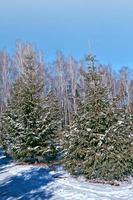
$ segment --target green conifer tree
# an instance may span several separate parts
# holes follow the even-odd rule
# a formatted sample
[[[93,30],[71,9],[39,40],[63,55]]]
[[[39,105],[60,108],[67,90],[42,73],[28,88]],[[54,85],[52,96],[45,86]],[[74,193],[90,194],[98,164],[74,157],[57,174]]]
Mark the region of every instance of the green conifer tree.
[[[86,91],[85,100],[81,102],[77,113],[74,117],[73,121],[70,126],[70,130],[65,134],[65,138],[64,147],[65,151],[64,158],[63,162],[65,167],[73,174],[80,174],[85,175],[88,179],[98,178],[106,180],[121,179],[128,175],[133,173],[133,155],[132,157],[133,149],[133,136],[132,134],[133,130],[133,126],[131,116],[125,112],[125,109],[118,109],[115,99],[110,100],[108,96],[108,89],[103,86],[102,80],[96,69],[95,64],[95,59],[93,56],[89,55],[87,59],[89,60],[89,68],[88,72],[84,74],[86,85]]]
[[[16,159],[33,162],[38,161],[48,161],[56,156],[56,144],[55,140],[57,136],[57,132],[59,120],[59,109],[57,100],[54,94],[50,93],[46,96],[44,96],[44,83],[43,76],[41,76],[39,65],[34,54],[30,53],[29,55],[25,55],[23,64],[24,68],[23,73],[16,81],[13,86],[11,90],[11,94],[6,110],[1,119],[1,140],[4,148],[6,149],[7,153],[11,155]]]

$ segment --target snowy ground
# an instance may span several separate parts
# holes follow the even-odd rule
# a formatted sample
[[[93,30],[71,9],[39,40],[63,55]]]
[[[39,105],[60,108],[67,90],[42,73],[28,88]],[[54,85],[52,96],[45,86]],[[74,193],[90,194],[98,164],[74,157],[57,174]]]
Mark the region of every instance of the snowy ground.
[[[114,186],[88,183],[81,179],[79,180],[73,178],[62,170],[63,169],[59,168],[55,171],[49,170],[48,168],[44,167],[17,165],[13,163],[11,159],[4,156],[2,150],[0,150],[0,200],[46,200],[50,199],[53,200],[133,200],[133,183],[124,183],[119,186]]]

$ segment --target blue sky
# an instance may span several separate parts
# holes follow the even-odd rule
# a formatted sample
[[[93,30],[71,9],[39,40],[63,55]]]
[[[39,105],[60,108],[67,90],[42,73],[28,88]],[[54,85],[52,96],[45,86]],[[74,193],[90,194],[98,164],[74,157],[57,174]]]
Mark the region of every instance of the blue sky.
[[[54,58],[56,50],[62,50],[66,56],[71,54],[78,59],[82,58],[90,50],[96,54],[98,59],[102,62],[111,64],[117,68],[123,65],[133,67],[133,0],[2,0],[0,2],[0,47],[12,52],[17,40],[28,41],[34,43],[38,49],[43,50],[47,60],[51,60]]]

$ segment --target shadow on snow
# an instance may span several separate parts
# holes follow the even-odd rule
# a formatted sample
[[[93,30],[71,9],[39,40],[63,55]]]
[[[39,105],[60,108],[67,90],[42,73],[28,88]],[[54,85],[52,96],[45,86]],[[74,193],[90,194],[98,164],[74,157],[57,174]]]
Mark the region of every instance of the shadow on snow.
[[[51,199],[53,192],[52,190],[48,189],[47,185],[53,182],[54,182],[55,178],[56,178],[61,175],[61,174],[56,173],[56,177],[55,176],[50,174],[50,170],[46,168],[34,168],[30,170],[25,172],[20,173],[17,175],[6,178],[7,179],[1,182],[3,183],[0,183],[0,200],[8,200],[6,199],[15,200],[46,200]],[[3,169],[5,169],[7,164],[11,163],[11,159],[9,158],[1,158],[0,161],[0,165],[4,166],[5,168]],[[3,154],[1,155],[1,149],[0,151],[0,156],[2,156]],[[0,175],[5,172],[2,172],[1,170]]]
[[[8,167],[6,166],[12,163],[13,163],[12,158],[9,156],[5,155],[5,153],[2,149],[1,147],[0,150],[0,171]]]

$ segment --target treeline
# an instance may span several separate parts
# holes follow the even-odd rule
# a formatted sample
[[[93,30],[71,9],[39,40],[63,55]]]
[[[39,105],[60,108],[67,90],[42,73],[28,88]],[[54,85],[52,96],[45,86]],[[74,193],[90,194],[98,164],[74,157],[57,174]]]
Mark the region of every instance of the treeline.
[[[99,64],[94,55],[90,54],[85,57],[83,61],[77,61],[72,57],[66,58],[61,52],[57,52],[56,60],[52,63],[48,64],[44,62],[43,55],[39,52],[30,44],[18,43],[16,47],[16,52],[12,57],[4,52],[0,52],[0,111],[1,115],[0,122],[0,140],[2,145],[6,152],[18,160],[34,162],[47,162],[60,157],[62,163],[67,170],[73,174],[80,175],[85,175],[88,179],[98,178],[108,180],[116,179],[120,180],[129,175],[133,175],[133,80],[132,71],[124,66],[119,72],[115,72],[110,66]]]
[[[52,63],[45,63],[42,53],[37,51],[31,44],[21,43],[16,44],[16,51],[12,57],[4,51],[0,51],[0,111],[2,111],[7,102],[7,100],[10,95],[10,89],[12,84],[21,73],[23,73],[24,63],[24,55],[30,52],[35,56],[36,56],[42,71],[45,83],[45,94],[52,90],[56,95],[59,99],[62,109],[63,119],[62,124],[70,124],[70,112],[76,112],[77,108],[76,103],[76,96],[78,95],[82,98],[84,98],[85,83],[84,80],[83,73],[86,69],[85,57],[83,61],[78,61],[72,57],[66,58],[61,52],[57,52],[56,56],[56,60]],[[117,73],[110,65],[103,65],[96,62],[97,70],[101,77],[104,84],[109,90],[109,94],[110,98],[117,95],[121,97],[120,100],[119,105],[126,105],[129,112],[133,112],[133,70],[126,67],[122,67]]]

